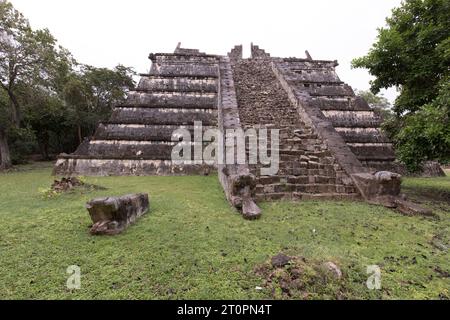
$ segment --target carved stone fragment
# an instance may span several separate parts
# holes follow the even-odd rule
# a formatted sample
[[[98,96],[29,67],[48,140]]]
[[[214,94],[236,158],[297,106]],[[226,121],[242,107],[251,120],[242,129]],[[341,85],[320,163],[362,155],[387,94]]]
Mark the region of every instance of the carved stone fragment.
[[[138,218],[148,212],[149,208],[149,199],[148,194],[132,194],[119,197],[110,197],[94,199],[87,203],[86,207],[94,224],[90,229],[90,233],[94,235],[115,235],[120,233],[126,229],[131,224],[135,223]]]

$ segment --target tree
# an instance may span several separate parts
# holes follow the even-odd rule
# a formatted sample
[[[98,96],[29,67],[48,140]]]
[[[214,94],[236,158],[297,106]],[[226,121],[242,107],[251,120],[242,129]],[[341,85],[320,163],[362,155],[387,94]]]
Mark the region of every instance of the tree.
[[[72,61],[67,50],[56,46],[56,40],[47,29],[33,31],[30,26],[28,20],[7,1],[0,0],[0,90],[8,96],[8,102],[2,107],[5,109],[10,108],[10,120],[4,122],[0,128],[0,140],[3,146],[0,150],[2,154],[2,168],[11,166],[8,144],[7,133],[10,126],[18,130],[22,127],[22,120],[21,89],[35,87],[46,88],[49,92],[58,86],[61,77],[64,72],[70,70]]]
[[[11,166],[11,160],[9,147],[6,134],[7,127],[9,124],[9,116],[7,113],[8,110],[7,105],[9,101],[4,92],[0,90],[0,170],[6,169]]]
[[[47,29],[33,31],[28,22],[21,13],[14,9],[11,3],[1,0],[0,5],[0,86],[7,94],[10,99],[12,110],[13,124],[18,127],[21,120],[19,100],[17,96],[18,85],[21,83],[28,85],[44,84],[51,79],[52,70],[55,63],[61,56],[56,47],[56,40]]]
[[[79,143],[82,143],[84,137],[93,134],[98,122],[108,119],[111,113],[113,106],[119,104],[124,101],[127,92],[136,85],[133,79],[134,71],[130,68],[119,65],[112,70],[105,68],[96,68],[91,66],[83,65],[80,72],[72,73],[63,90],[64,99],[69,106],[69,117],[76,127]]]
[[[391,105],[387,98],[380,94],[375,94],[368,90],[369,91],[360,90],[356,90],[356,95],[357,95],[363,98],[368,103],[371,108],[386,109],[392,108],[391,107]]]
[[[391,103],[381,94],[375,94],[368,90],[367,91],[361,90],[356,90],[356,94],[364,99],[375,112],[379,115],[386,121],[392,118],[393,114],[391,109],[392,107]]]
[[[135,85],[133,78],[134,73],[132,69],[119,65],[115,69],[101,68],[78,64],[69,51],[57,45],[57,41],[47,29],[33,30],[30,26],[28,20],[7,1],[0,0],[0,169],[7,168],[13,163],[22,162],[26,155],[39,150],[44,158],[48,159],[53,152],[71,152],[85,137],[93,134],[98,122],[108,118],[114,105],[123,102],[127,91]]]
[[[410,130],[420,130],[420,123],[425,124],[427,120],[433,119],[441,123],[432,130],[435,134],[438,127],[442,129],[447,125],[446,108],[441,106],[449,103],[445,99],[448,89],[445,83],[449,81],[450,51],[450,0],[405,0],[400,7],[393,10],[392,15],[386,21],[388,26],[379,29],[377,41],[366,56],[352,60],[352,66],[358,68],[366,68],[376,78],[371,83],[371,89],[373,93],[378,93],[382,88],[397,87],[400,93],[393,108],[395,115],[395,125],[388,125],[394,130],[390,134],[396,146],[400,160],[406,163],[410,170],[418,170],[422,161],[438,159],[442,161],[448,159],[445,150],[434,143],[442,143],[443,139],[427,139],[427,143],[434,144],[425,149],[421,148],[422,139],[415,139]],[[445,130],[438,133],[445,135],[449,133]],[[438,114],[442,114],[441,118],[435,118]],[[413,156],[414,149],[418,153]],[[445,137],[444,142],[449,138]]]
[[[68,135],[64,132],[71,130],[70,126],[67,121],[68,108],[62,99],[56,94],[51,94],[45,89],[38,87],[32,87],[22,93],[22,99],[24,107],[24,123],[32,132],[35,138],[35,141],[43,159],[48,160],[50,159],[51,149],[50,141],[53,135],[58,137]],[[59,143],[57,148],[60,148]]]
[[[415,113],[407,116],[401,119],[393,118],[384,125],[391,126],[391,130],[396,133],[394,138],[398,146],[398,151],[399,156],[408,166],[411,171],[416,171],[420,170],[422,162],[426,160],[437,160],[443,163],[447,163],[450,159],[450,79],[441,87],[439,96],[431,103],[424,105]],[[402,128],[396,132],[395,127]]]

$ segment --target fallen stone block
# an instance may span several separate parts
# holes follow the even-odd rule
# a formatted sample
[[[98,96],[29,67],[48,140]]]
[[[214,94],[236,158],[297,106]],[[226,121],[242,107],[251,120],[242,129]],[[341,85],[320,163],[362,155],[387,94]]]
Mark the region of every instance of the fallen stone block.
[[[418,215],[427,216],[435,216],[431,210],[422,207],[406,199],[405,196],[400,194],[402,180],[401,175],[386,171],[381,171],[374,174],[368,173],[363,173],[353,174],[352,177],[358,189],[361,193],[365,200],[369,203],[377,205],[382,205],[388,208],[396,209],[396,210],[405,215],[412,216]]]
[[[420,176],[427,177],[444,177],[446,176],[445,172],[442,168],[438,162],[433,161],[429,161],[422,164],[422,168]]]
[[[230,166],[222,169],[223,181],[226,183],[224,188],[227,198],[234,207],[240,211],[245,219],[250,220],[258,219],[261,215],[261,209],[256,204],[252,196],[253,192],[256,187],[255,177],[249,172],[248,168],[236,166]],[[230,174],[229,169],[230,169],[236,172],[235,174]]]
[[[289,264],[292,259],[292,257],[290,257],[284,254],[281,253],[277,255],[273,257],[272,256],[271,262],[272,266],[276,268],[281,268]]]
[[[91,235],[115,235],[120,233],[137,220],[141,216],[148,212],[149,208],[149,199],[148,194],[132,194],[119,197],[110,197],[94,199],[87,203],[86,207],[94,224],[90,230]]]
[[[401,175],[390,172],[382,171],[374,174],[368,173],[362,173],[352,174],[352,177],[358,189],[366,201],[370,203],[382,205],[386,207],[393,208],[397,207],[395,200],[399,197],[401,188]]]

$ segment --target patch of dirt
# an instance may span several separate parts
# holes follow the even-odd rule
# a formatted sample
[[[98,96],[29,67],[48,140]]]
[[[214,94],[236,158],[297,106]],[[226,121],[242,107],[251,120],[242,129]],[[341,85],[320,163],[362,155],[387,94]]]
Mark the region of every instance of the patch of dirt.
[[[254,271],[258,275],[264,278],[264,282],[263,286],[270,291],[274,299],[337,299],[341,300],[349,298],[349,293],[345,285],[345,275],[335,262],[310,260],[300,256],[287,256],[280,253],[263,264],[256,267]]]
[[[445,242],[445,240],[443,236],[441,235],[437,235],[432,238],[431,243],[432,246],[440,250],[445,252],[447,251],[449,246]]]
[[[450,278],[450,272],[444,270],[437,266],[434,269],[435,272],[439,274],[440,277],[446,278]]]

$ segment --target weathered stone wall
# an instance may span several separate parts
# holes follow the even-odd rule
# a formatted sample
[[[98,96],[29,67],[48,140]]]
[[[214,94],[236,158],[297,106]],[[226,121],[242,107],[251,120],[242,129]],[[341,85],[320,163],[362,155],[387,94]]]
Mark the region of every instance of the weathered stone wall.
[[[129,124],[107,124],[109,125],[100,124],[95,134],[94,139],[97,140],[117,140],[128,141],[126,140],[135,141],[152,141],[171,142],[173,133],[176,129],[185,129],[189,131],[193,137],[194,133],[194,126],[190,125],[171,125],[165,124],[163,125]],[[201,131],[216,128],[212,126],[203,126]]]
[[[270,54],[266,53],[264,50],[259,48],[259,46],[255,45],[254,46],[252,42],[251,47],[251,58],[254,59],[265,59],[270,58]]]
[[[239,46],[235,46],[228,54],[228,58],[229,56],[230,61],[235,61],[243,59],[243,46],[241,45],[237,45]]]
[[[146,92],[171,92],[175,91],[188,92],[215,93],[217,93],[217,79],[213,78],[203,77],[197,78],[193,77],[189,78],[167,78],[159,76],[153,76],[147,75],[142,77],[136,90]]]
[[[217,123],[217,109],[195,108],[183,108],[179,107],[167,108],[160,107],[154,108],[119,107],[115,107],[113,111],[112,115],[109,121],[103,124],[144,124],[165,125],[163,124],[172,125],[187,125],[192,124],[196,121],[202,121],[204,125],[212,126]]]
[[[89,159],[85,156],[79,158],[74,155],[68,156],[61,156],[57,161],[54,168],[54,174],[63,175],[78,175],[80,174],[88,176],[137,176],[160,175],[205,175],[211,173],[215,169],[205,165],[194,165],[190,163],[182,164],[184,163],[176,164],[169,160],[160,160],[116,159]]]

